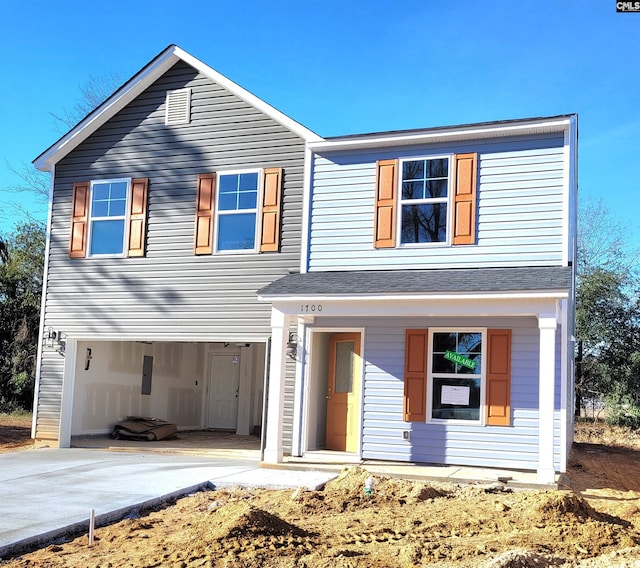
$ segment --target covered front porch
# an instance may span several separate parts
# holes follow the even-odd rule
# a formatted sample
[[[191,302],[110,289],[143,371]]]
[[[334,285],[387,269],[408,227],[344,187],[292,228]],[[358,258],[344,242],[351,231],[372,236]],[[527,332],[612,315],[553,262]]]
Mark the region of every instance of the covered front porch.
[[[455,467],[493,467],[509,470],[534,470],[537,484],[555,483],[557,472],[564,472],[571,439],[568,290],[550,289],[544,281],[545,290],[473,291],[431,291],[427,293],[334,293],[326,283],[321,290],[277,293],[277,282],[261,292],[261,298],[272,302],[272,345],[264,463],[276,465],[299,458],[310,459],[313,453],[329,447],[318,433],[327,419],[326,399],[333,395],[327,388],[325,367],[335,364],[331,349],[325,346],[336,334],[359,333],[360,347],[354,354],[355,379],[361,378],[361,389],[355,392],[356,442],[347,458],[363,460],[377,459],[422,464],[426,462]],[[407,421],[402,415],[403,364],[405,356],[404,331],[413,327],[474,330],[481,334],[492,328],[514,328],[515,358],[515,379],[508,425],[492,427],[481,417],[472,424],[428,418],[417,422]],[[287,358],[295,353],[296,365],[291,458],[283,453],[284,407],[284,371]],[[486,375],[482,374],[481,405],[485,403]],[[354,281],[353,273],[341,273],[339,282]],[[294,275],[320,282],[323,274]],[[297,325],[297,334],[290,334],[291,322]],[[426,403],[432,404],[430,389]]]

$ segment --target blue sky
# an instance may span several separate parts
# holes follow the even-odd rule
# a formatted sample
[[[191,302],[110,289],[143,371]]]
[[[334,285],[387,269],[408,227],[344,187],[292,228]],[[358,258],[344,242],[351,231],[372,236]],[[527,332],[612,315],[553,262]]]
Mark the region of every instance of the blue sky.
[[[8,231],[17,220],[12,203],[21,202],[35,215],[45,217],[47,208],[37,208],[31,197],[6,190],[18,181],[7,166],[30,162],[60,136],[51,115],[72,108],[88,78],[117,74],[124,82],[172,42],[322,136],[579,113],[579,182],[581,198],[605,198],[612,214],[629,222],[635,241],[640,241],[640,223],[634,212],[640,191],[638,171],[640,141],[640,14],[616,13],[615,0],[460,0],[450,1],[418,0],[226,1],[110,0],[106,2],[35,0],[0,0],[0,231]]]

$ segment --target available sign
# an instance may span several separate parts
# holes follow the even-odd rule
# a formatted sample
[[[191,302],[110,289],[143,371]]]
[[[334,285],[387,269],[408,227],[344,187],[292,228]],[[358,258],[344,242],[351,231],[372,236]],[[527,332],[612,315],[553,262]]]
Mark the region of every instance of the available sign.
[[[476,361],[470,359],[460,354],[447,350],[444,355],[444,358],[455,363],[463,366],[473,370],[476,368]]]

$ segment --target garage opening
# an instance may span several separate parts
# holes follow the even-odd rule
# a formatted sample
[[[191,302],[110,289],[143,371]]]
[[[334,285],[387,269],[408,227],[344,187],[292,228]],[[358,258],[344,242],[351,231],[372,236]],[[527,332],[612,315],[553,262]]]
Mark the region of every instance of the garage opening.
[[[116,424],[131,416],[157,418],[176,425],[179,439],[199,440],[204,446],[207,435],[225,440],[227,446],[232,445],[234,437],[253,437],[258,445],[262,419],[266,342],[175,342],[119,341],[78,341],[73,382],[73,403],[71,407],[71,446],[86,445],[89,440],[109,439]],[[112,446],[121,440],[111,440]]]

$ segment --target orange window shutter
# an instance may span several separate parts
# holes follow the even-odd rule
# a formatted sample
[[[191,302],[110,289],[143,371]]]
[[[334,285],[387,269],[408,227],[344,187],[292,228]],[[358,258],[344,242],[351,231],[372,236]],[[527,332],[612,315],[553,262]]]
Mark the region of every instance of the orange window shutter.
[[[131,195],[129,223],[129,232],[128,257],[141,257],[145,255],[146,230],[147,212],[148,186],[148,178],[138,178],[131,181]]]
[[[260,252],[277,252],[279,249],[280,235],[281,213],[282,185],[283,173],[282,168],[269,168],[264,170],[263,176],[260,219],[261,217],[260,232]]]
[[[487,333],[487,363],[486,414],[486,424],[492,426],[509,426],[511,420],[510,393],[511,371],[511,341],[512,331],[508,329],[490,329]]]
[[[376,192],[375,207],[374,230],[374,248],[395,248],[396,218],[397,186],[398,170],[398,159],[391,160],[381,160],[376,163]]]
[[[213,250],[213,232],[214,208],[216,173],[198,175],[197,185],[196,208],[195,230],[194,251],[195,255],[211,254]]]
[[[69,253],[69,258],[83,258],[86,256],[89,202],[90,182],[78,182],[73,184],[71,231]]]
[[[454,245],[476,244],[476,214],[477,192],[477,152],[467,154],[455,154],[454,159],[454,195],[452,227],[453,241]]]
[[[405,335],[405,362],[404,385],[404,421],[426,421],[427,372],[428,330],[424,329],[407,329]]]

